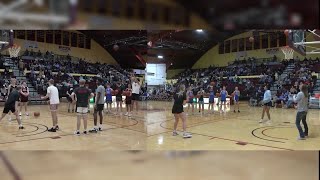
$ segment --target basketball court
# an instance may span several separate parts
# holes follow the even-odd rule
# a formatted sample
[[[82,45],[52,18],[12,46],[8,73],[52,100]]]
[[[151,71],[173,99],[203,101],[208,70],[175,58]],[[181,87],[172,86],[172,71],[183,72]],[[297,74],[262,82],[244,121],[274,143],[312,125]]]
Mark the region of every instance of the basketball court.
[[[0,152],[0,172],[3,179],[21,180],[62,179],[69,177],[81,180],[93,178],[101,180],[106,178],[121,179],[145,180],[150,179],[188,180],[199,179],[208,179],[247,180],[265,179],[284,180],[297,180],[302,179],[315,180],[320,179],[317,172],[319,166],[318,152],[267,152],[250,151],[244,152],[234,151],[224,152],[220,151],[191,153],[192,152],[130,152],[122,151],[118,152],[114,151],[106,152],[86,152],[82,151],[62,152],[58,151],[54,152],[45,151],[35,152],[23,152]]]

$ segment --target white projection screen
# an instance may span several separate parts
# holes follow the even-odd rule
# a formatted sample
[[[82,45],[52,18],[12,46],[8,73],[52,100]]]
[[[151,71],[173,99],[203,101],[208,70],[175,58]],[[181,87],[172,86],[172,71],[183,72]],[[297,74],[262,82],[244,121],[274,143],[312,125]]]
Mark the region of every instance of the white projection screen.
[[[166,81],[166,64],[151,64],[149,62],[146,66],[146,76],[145,74],[147,84],[152,86],[157,85],[164,85]]]

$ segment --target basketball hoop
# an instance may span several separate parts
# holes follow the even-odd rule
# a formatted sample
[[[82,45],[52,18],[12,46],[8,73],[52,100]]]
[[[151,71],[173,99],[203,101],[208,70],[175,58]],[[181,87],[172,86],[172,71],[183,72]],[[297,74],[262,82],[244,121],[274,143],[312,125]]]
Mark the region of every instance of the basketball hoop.
[[[284,53],[285,57],[286,60],[293,59],[293,56],[294,50],[288,46],[285,46],[281,48],[281,51]]]
[[[8,49],[10,57],[10,58],[14,57],[18,57],[18,55],[20,51],[21,47],[18,45],[15,44]]]

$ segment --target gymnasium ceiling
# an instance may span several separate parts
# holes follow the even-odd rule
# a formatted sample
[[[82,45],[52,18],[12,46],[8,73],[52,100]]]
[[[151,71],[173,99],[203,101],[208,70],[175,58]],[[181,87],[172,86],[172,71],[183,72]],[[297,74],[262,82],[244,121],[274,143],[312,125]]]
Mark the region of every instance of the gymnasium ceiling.
[[[221,32],[204,30],[201,32],[194,30],[182,30],[184,31],[166,30],[148,31],[142,30],[107,30],[103,31],[95,30],[91,30],[87,31],[80,31],[84,34],[92,38],[108,51],[123,68],[136,68],[145,69],[145,63],[166,63],[168,68],[172,69],[189,68],[205,53],[220,42],[234,35],[241,33],[240,31],[236,32],[237,31]],[[119,46],[119,50],[114,50],[115,43]],[[147,46],[148,42],[152,42],[152,46]],[[158,58],[158,56],[163,56],[163,59]]]

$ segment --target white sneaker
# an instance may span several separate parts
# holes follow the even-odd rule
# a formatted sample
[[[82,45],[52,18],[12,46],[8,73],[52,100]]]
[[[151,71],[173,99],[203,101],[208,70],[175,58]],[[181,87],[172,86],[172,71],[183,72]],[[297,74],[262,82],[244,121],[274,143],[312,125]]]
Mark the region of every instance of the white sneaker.
[[[20,111],[19,116],[22,116],[22,113]]]
[[[11,115],[10,117],[9,115],[8,121],[12,121]]]
[[[259,123],[263,123],[263,119],[262,118],[259,122]]]
[[[78,136],[80,136],[80,131],[75,131],[74,134]]]
[[[29,116],[29,113],[25,113],[26,116]]]
[[[192,136],[192,134],[187,132],[186,131],[183,135],[183,138],[191,138]]]
[[[128,117],[131,117],[131,113],[130,114],[129,112]]]
[[[128,111],[127,114],[126,112],[124,116],[128,116],[129,115]]]
[[[177,136],[180,135],[176,132],[173,132],[172,134],[173,136]]]

